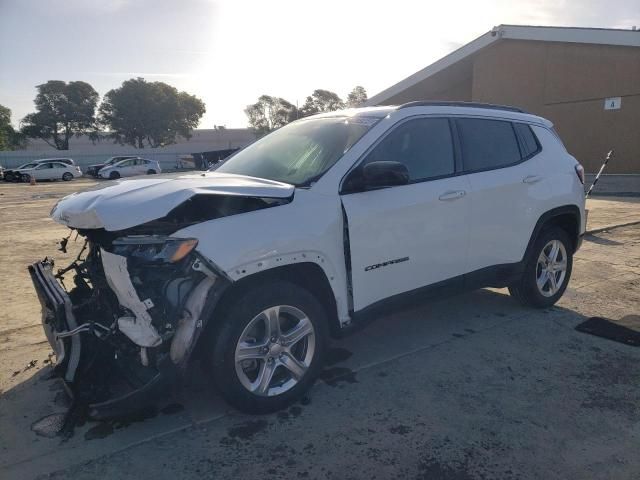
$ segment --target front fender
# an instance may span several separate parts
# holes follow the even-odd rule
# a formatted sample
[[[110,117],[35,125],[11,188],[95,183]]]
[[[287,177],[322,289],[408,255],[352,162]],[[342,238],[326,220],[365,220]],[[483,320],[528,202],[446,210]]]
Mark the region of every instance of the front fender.
[[[349,323],[349,304],[344,252],[342,215],[339,197],[315,193],[311,190],[297,190],[292,202],[284,205],[216,219],[200,223],[175,232],[172,236],[198,239],[198,252],[218,268],[233,282],[254,274],[287,265],[309,262],[317,264],[327,277],[336,301],[337,314],[341,324]]]

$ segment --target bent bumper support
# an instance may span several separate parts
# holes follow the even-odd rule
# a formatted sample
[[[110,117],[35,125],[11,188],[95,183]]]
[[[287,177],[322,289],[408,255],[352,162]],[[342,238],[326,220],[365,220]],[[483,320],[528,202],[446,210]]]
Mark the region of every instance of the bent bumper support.
[[[63,377],[66,382],[74,382],[81,355],[81,342],[78,335],[74,335],[67,339],[57,338],[56,333],[62,331],[73,330],[78,327],[73,311],[71,300],[52,273],[53,262],[47,259],[29,266],[29,272],[42,307],[42,320],[44,331],[51,346],[56,354],[58,366],[65,369]]]

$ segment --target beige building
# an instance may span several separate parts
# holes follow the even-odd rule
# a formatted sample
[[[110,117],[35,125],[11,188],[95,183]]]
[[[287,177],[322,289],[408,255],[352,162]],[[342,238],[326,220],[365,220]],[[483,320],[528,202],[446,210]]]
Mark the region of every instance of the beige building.
[[[613,148],[614,156],[607,168],[607,173],[640,173],[640,31],[630,30],[517,26],[501,25],[422,70],[369,99],[368,105],[397,104],[421,100],[449,100],[483,102],[518,106],[527,111],[550,119],[570,152],[592,173],[598,170],[606,153]]]

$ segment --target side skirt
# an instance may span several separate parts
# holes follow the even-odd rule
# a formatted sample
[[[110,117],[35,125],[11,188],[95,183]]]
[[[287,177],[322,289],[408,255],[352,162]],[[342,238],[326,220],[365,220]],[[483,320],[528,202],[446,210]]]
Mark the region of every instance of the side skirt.
[[[461,293],[487,287],[498,288],[503,288],[518,280],[524,271],[524,262],[509,263],[483,268],[472,272],[396,295],[376,302],[360,310],[351,313],[352,323],[340,331],[340,336],[346,336],[362,328],[380,317],[396,311],[420,305],[431,299],[447,297]]]

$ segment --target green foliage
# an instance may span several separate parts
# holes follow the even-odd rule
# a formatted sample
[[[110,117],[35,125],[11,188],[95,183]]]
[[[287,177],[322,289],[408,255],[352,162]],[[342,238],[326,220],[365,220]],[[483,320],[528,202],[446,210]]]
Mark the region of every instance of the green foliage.
[[[303,106],[299,109],[294,105],[284,99],[267,95],[262,95],[255,104],[249,105],[245,110],[250,127],[259,134],[265,134],[277,129],[298,118],[324,112],[328,112],[350,107],[361,106],[367,99],[367,92],[362,86],[357,86],[349,93],[346,105],[336,93],[327,90],[317,89],[307,98]]]
[[[95,130],[95,111],[99,96],[93,87],[86,82],[78,81],[67,82],[55,80],[51,80],[36,87],[38,92],[34,101],[36,108],[36,112],[27,115],[22,121],[22,133],[30,138],[40,138],[58,150],[69,150],[69,139],[74,135],[85,134]]]
[[[11,124],[11,110],[3,105],[0,105],[0,151],[20,149],[26,147],[26,139],[21,133],[16,131]]]
[[[296,106],[281,98],[266,95],[262,95],[255,104],[247,106],[245,112],[248,117],[251,128],[259,134],[265,134],[278,128],[294,120],[298,117],[298,112]]]
[[[110,131],[109,136],[119,143],[131,145],[138,148],[144,148],[145,144],[153,148],[175,143],[177,137],[191,138],[191,131],[195,129],[206,110],[205,105],[200,99],[185,92],[180,92],[175,88],[163,82],[146,82],[142,77],[125,81],[120,88],[111,90],[105,95],[99,110],[99,122]]]
[[[359,107],[364,105],[368,98],[366,90],[361,86],[357,86],[348,94],[346,103],[348,107],[352,108]]]
[[[346,105],[336,93],[327,90],[319,89],[315,89],[311,96],[308,96],[301,110],[304,116],[306,116],[324,112],[328,112],[343,109]]]

